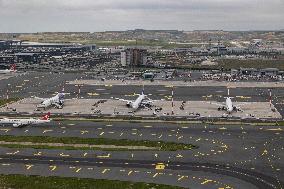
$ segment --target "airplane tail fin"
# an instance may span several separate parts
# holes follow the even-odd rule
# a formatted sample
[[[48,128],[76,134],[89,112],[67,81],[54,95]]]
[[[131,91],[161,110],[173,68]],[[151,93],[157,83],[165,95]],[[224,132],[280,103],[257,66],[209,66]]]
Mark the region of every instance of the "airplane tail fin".
[[[16,71],[16,65],[14,64],[12,64],[10,68],[11,71]]]
[[[65,94],[66,93],[60,93],[59,92],[58,97],[60,101],[63,100],[64,100]]]
[[[50,112],[49,112],[40,119],[42,120],[49,120],[50,116]]]

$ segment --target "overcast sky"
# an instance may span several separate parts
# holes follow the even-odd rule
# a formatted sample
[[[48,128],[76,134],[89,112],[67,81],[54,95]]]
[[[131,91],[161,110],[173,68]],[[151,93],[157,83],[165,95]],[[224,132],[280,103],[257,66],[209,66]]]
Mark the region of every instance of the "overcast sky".
[[[139,28],[148,29],[176,29],[189,31],[190,30],[210,29],[237,30],[265,30],[284,29],[284,0],[0,0],[0,32],[31,32],[54,31],[90,31],[88,32],[111,30],[123,30]]]

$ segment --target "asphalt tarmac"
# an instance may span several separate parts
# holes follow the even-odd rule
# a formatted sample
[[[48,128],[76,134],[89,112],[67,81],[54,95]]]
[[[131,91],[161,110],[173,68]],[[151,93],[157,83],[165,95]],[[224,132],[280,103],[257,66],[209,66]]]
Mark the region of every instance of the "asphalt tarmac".
[[[172,152],[158,151],[122,151],[118,152],[104,151],[84,151],[13,149],[1,148],[1,167],[11,167],[10,172],[17,173],[32,174],[36,171],[41,170],[40,175],[56,175],[57,171],[50,171],[49,166],[55,166],[60,170],[64,169],[67,172],[60,172],[61,176],[77,176],[77,169],[80,173],[80,177],[85,177],[90,178],[88,170],[92,168],[96,170],[96,174],[91,175],[91,178],[108,178],[113,179],[113,178],[101,173],[106,169],[110,169],[110,173],[116,173],[116,178],[118,178],[135,181],[139,176],[140,181],[148,182],[150,177],[152,182],[182,186],[192,188],[226,188],[227,185],[233,188],[279,188],[283,187],[284,167],[282,159],[284,158],[283,137],[283,131],[281,127],[271,126],[254,126],[226,125],[222,126],[185,124],[181,125],[165,123],[123,123],[101,122],[88,122],[70,121],[66,122],[54,122],[48,125],[37,127],[13,128],[5,126],[0,129],[0,135],[73,137],[127,139],[140,140],[165,141],[194,144],[200,147],[197,149],[186,151],[176,151]],[[165,170],[155,170],[155,165],[160,162],[167,164]],[[169,180],[165,177],[176,173],[181,175]],[[130,172],[131,177],[125,177],[125,174]],[[139,171],[136,176],[131,175],[135,171]],[[34,165],[28,170],[26,165]],[[223,185],[211,185],[215,183],[223,183]],[[157,172],[160,177],[156,180],[157,175],[153,178]],[[181,176],[184,181],[179,183]],[[192,181],[192,177],[199,179]],[[139,175],[142,171],[144,176]],[[38,153],[42,159],[39,160]],[[151,171],[151,175],[146,173]],[[17,168],[12,169],[13,165]],[[70,167],[76,167],[71,170]],[[120,170],[126,170],[122,173]],[[206,184],[200,184],[206,181]]]
[[[67,122],[55,122],[37,127],[14,128],[10,126],[0,126],[0,135],[29,136],[77,137],[90,138],[104,138],[142,140],[163,141],[186,143],[197,145],[198,149],[187,151],[166,152],[162,151],[102,151],[58,150],[34,149],[26,148],[22,149],[0,148],[0,173],[7,174],[18,174],[72,177],[140,181],[159,183],[200,189],[207,188],[246,188],[250,189],[257,188],[284,188],[284,167],[283,128],[276,126],[260,126],[224,125],[215,126],[207,124],[198,125],[193,124],[146,123],[69,121]],[[64,85],[64,92],[71,93],[65,98],[86,98],[107,99],[114,97],[129,99],[135,99],[142,90],[141,86],[117,86],[107,85],[95,86],[87,85],[80,88],[80,94],[78,94],[78,86],[65,84],[65,82],[80,79],[90,79],[90,77],[83,74],[55,74],[30,72],[30,73],[18,74],[14,77],[0,80],[0,98],[6,97],[8,91],[9,97],[17,97],[24,98],[33,96],[44,97],[49,97],[61,91]],[[174,100],[211,100],[223,102],[228,90],[225,87],[174,87]],[[230,94],[235,97],[233,101],[268,101],[269,97],[268,88],[233,88]],[[167,99],[171,96],[171,88],[167,86],[145,86],[145,93],[154,100]],[[279,112],[284,115],[283,105],[284,95],[284,88],[272,88],[273,103]],[[158,163],[164,163],[166,169],[160,170],[154,169]]]
[[[137,94],[141,94],[143,88],[142,86],[128,85],[124,86],[108,85],[103,85],[99,86],[93,85],[85,85],[80,87],[80,94],[79,91],[79,87],[71,84],[66,84],[67,81],[71,81],[85,79],[92,79],[91,75],[75,73],[67,73],[61,74],[55,73],[33,72],[29,72],[16,75],[7,79],[0,80],[0,97],[5,99],[8,93],[9,97],[27,98],[35,96],[45,98],[50,98],[63,90],[69,95],[66,95],[66,99],[78,98],[101,99],[122,98],[132,100],[137,98]],[[189,87],[181,86],[176,86],[174,89],[174,100],[179,101],[213,101],[224,102],[224,97],[228,96],[226,87],[218,87],[214,86],[210,87],[203,86],[193,86]],[[233,101],[238,102],[265,102],[269,101],[269,88],[232,88],[230,91],[230,96],[234,97]],[[168,86],[145,86],[144,92],[153,100],[167,100],[171,99],[171,94],[172,88]],[[284,88],[272,88],[272,102],[281,115],[284,116],[283,102],[284,102]]]

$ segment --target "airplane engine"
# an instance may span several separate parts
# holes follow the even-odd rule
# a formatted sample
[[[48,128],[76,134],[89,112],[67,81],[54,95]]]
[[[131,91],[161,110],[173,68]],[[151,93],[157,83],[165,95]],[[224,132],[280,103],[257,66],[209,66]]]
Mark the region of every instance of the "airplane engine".
[[[13,127],[17,128],[21,126],[20,124],[13,124]]]
[[[64,100],[60,100],[59,103],[59,105],[63,106],[64,102]]]
[[[128,103],[125,105],[129,108],[131,108],[132,107],[132,103]]]

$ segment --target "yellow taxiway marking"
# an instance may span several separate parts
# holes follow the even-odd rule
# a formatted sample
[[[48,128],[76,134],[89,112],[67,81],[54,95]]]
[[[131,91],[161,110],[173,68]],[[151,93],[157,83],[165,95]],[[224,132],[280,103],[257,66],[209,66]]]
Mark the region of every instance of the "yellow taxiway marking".
[[[267,129],[267,131],[283,131],[283,129],[282,128],[279,128],[275,129]]]
[[[85,130],[86,131],[81,131],[81,135],[83,135],[87,133],[89,133],[89,131]]]
[[[58,166],[49,166],[51,169],[51,171],[55,171],[57,167]]]
[[[97,156],[97,158],[110,158],[110,154],[106,155],[108,156]]]
[[[25,165],[27,170],[31,169],[33,166],[34,165]]]
[[[77,173],[81,171],[82,168],[78,168],[75,172]]]
[[[132,93],[134,94],[125,95],[123,96],[130,97],[139,96],[141,94]]]
[[[236,96],[236,98],[247,99],[251,99],[251,97],[243,96]]]
[[[166,164],[160,163],[159,163],[155,165],[155,169],[158,170],[164,170],[166,166],[164,165]]]
[[[110,169],[104,169],[102,172],[102,174],[104,174],[108,171],[110,171]]]
[[[198,140],[194,140],[197,142],[201,140],[201,138],[196,139]]]
[[[181,176],[178,178],[178,182],[179,181],[185,178],[185,176]]]
[[[214,95],[210,95],[206,96],[201,96],[204,98],[212,98],[213,96]]]
[[[4,131],[6,133],[10,131],[12,129],[0,129],[0,131]]]
[[[52,132],[54,130],[45,130],[44,129],[43,134],[48,132]]]
[[[179,154],[175,157],[179,158],[183,158],[184,157],[180,154]]]
[[[213,181],[214,180],[205,179],[205,181],[200,184],[203,185]]]
[[[62,153],[58,154],[62,157],[69,157],[70,155]]]
[[[20,152],[21,151],[14,151],[16,152],[6,153],[8,155],[14,155]]]
[[[128,177],[133,171],[132,170],[128,172]]]
[[[268,151],[265,149],[261,155],[263,156],[268,154]]]
[[[34,156],[41,156],[42,154],[42,152],[37,152],[39,153],[35,153]]]
[[[155,173],[153,176],[154,179],[158,174],[159,173]]]

